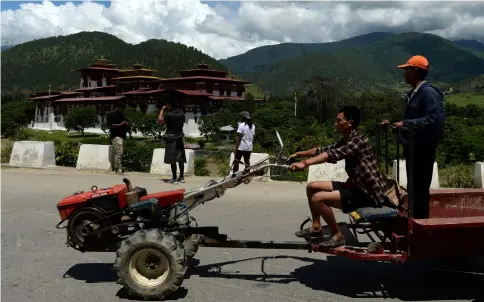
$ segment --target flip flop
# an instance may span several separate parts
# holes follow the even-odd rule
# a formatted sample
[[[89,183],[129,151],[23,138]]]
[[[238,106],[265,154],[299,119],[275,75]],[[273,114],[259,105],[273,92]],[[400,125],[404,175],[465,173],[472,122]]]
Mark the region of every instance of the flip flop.
[[[322,228],[318,230],[315,230],[310,227],[296,232],[295,233],[296,236],[301,238],[304,237],[319,237],[323,235],[323,231]]]
[[[334,248],[345,245],[345,239],[344,237],[336,238],[333,236],[330,238],[320,243],[320,246],[328,248]]]

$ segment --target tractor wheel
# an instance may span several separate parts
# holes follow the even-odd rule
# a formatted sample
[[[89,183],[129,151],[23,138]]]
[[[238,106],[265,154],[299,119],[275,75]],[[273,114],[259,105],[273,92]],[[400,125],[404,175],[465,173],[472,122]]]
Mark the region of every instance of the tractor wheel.
[[[201,235],[197,234],[193,234],[185,240],[184,245],[186,253],[186,257],[189,259],[193,258],[197,252],[199,248],[201,241]],[[189,218],[190,222],[190,227],[198,227],[198,223],[194,217],[190,216]]]
[[[124,286],[130,293],[144,299],[164,299],[177,290],[182,285],[187,266],[185,252],[183,245],[179,243],[173,235],[156,229],[138,231],[122,242],[121,247],[118,249],[114,267],[117,271],[118,283]]]

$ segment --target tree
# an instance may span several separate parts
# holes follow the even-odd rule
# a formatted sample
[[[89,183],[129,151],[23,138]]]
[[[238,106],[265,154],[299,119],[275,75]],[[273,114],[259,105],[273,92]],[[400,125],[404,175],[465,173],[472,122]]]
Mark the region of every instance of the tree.
[[[164,124],[161,124],[157,123],[158,117],[158,113],[151,113],[146,115],[142,115],[136,122],[136,126],[137,130],[141,132],[145,137],[150,137],[154,139],[160,139],[166,128]]]
[[[24,100],[20,101],[12,101],[5,104],[2,103],[1,112],[1,131],[2,135],[12,136],[20,129],[28,125],[33,118],[35,107],[34,103],[29,100]]]
[[[333,117],[336,111],[344,102],[345,97],[334,81],[325,77],[317,77],[317,76],[305,81],[306,87],[300,98],[298,96],[298,113],[309,115],[317,119],[320,123],[324,123],[329,119]]]
[[[71,130],[80,131],[83,137],[85,128],[91,128],[95,127],[98,123],[98,116],[95,108],[89,107],[82,107],[80,108],[74,108],[67,116],[65,122],[65,126],[66,130],[70,131]]]
[[[141,132],[140,127],[142,127],[142,124],[144,119],[144,115],[140,112],[134,108],[129,107],[128,109],[127,107],[124,113],[128,121],[129,125],[128,131],[131,139],[133,133],[137,134],[135,133]]]
[[[200,133],[205,136],[206,140],[210,137],[212,137],[218,133],[218,130],[213,116],[206,115],[202,115],[198,120],[199,128]]]

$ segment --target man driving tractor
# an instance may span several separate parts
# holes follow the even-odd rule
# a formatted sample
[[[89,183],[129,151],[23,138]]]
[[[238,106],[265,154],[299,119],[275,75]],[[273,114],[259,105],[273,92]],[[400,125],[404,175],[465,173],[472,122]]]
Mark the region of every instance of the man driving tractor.
[[[331,229],[332,235],[329,239],[322,242],[322,246],[334,248],[345,244],[345,240],[333,213],[331,207],[341,209],[344,213],[348,213],[358,208],[365,207],[372,207],[387,204],[387,198],[385,194],[388,188],[388,184],[378,168],[376,159],[372,152],[368,138],[357,130],[360,120],[360,110],[355,106],[344,106],[338,113],[334,124],[336,132],[341,133],[344,137],[339,141],[327,147],[319,147],[304,151],[297,152],[289,158],[304,157],[311,157],[303,161],[292,164],[290,169],[294,171],[301,170],[311,165],[329,162],[334,163],[341,160],[345,160],[345,169],[349,177],[346,182],[326,181],[315,181],[308,184],[306,189],[309,206],[312,216],[312,227],[296,232],[297,237],[322,237],[321,215]]]

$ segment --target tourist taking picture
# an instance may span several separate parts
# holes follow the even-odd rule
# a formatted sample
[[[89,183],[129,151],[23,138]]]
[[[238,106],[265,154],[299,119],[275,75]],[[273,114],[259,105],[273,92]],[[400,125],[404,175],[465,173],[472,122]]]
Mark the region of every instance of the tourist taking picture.
[[[183,136],[184,138],[183,127],[185,120],[185,114],[181,109],[178,102],[174,100],[170,100],[161,110],[158,117],[158,123],[166,125],[166,131],[162,138],[165,144],[165,151],[164,164],[171,164],[172,178],[169,182],[176,184],[185,182],[184,177],[184,165],[186,162],[186,157]],[[177,162],[179,167],[179,176],[177,179]]]

